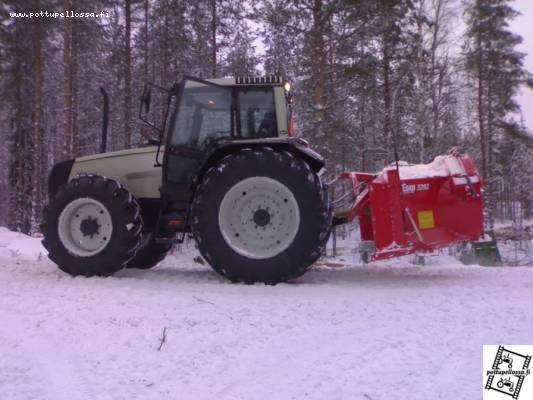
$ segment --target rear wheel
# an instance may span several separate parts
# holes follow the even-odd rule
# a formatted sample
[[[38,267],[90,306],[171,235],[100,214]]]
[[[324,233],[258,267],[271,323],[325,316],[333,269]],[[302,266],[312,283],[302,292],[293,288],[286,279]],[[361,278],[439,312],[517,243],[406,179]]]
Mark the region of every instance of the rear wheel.
[[[43,244],[49,252],[49,258],[57,264],[60,269],[72,275],[92,276],[97,275],[109,275],[122,268],[135,254],[141,240],[142,222],[139,205],[133,196],[116,181],[93,175],[83,175],[62,186],[45,209],[41,229],[44,236]]]
[[[216,166],[208,171],[197,191],[192,210],[192,227],[200,252],[216,271],[233,281],[251,283],[255,282],[276,283],[300,276],[315,262],[322,252],[330,232],[331,216],[327,192],[318,175],[303,161],[286,152],[264,148],[259,150],[246,149],[225,158]]]

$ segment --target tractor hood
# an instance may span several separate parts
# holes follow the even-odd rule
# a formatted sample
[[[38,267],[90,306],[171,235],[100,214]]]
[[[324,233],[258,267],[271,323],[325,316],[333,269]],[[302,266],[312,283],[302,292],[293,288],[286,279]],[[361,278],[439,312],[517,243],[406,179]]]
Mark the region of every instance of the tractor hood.
[[[162,175],[162,168],[156,165],[157,146],[147,147],[109,152],[76,158],[73,162],[72,167],[68,176],[68,182],[80,174],[95,174],[116,180],[122,184],[134,195],[139,199],[148,198],[160,198],[159,188],[161,187]],[[160,158],[165,150],[161,148]]]

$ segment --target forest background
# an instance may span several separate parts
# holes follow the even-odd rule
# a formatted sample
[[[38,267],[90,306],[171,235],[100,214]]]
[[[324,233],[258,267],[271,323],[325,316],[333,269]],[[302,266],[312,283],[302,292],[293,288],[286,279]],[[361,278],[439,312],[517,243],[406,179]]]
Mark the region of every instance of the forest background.
[[[41,212],[47,201],[47,177],[52,166],[61,160],[99,152],[101,139],[102,99],[99,87],[104,87],[110,95],[109,150],[141,146],[154,134],[137,119],[139,96],[145,81],[168,87],[185,75],[208,78],[221,76],[280,74],[291,82],[295,95],[296,135],[305,138],[328,159],[328,177],[333,177],[341,170],[377,171],[394,160],[392,137],[397,136],[400,160],[425,164],[454,145],[474,156],[485,183],[486,225],[503,220],[519,224],[533,215],[533,143],[517,99],[519,91],[532,86],[533,80],[524,67],[525,54],[516,50],[523,39],[509,29],[518,14],[508,0],[257,0],[252,2],[232,0],[98,0],[89,2],[77,0],[2,0],[0,10],[0,226],[31,234],[38,232]],[[88,17],[15,17],[15,13],[89,13]],[[156,115],[163,116],[163,98],[154,103]]]

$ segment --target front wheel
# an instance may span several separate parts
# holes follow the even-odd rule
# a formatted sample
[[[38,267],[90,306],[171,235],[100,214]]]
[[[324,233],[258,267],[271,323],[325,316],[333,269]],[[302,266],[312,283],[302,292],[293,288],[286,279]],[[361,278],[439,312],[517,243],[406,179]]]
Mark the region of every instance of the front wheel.
[[[57,264],[60,269],[74,276],[79,275],[88,276],[99,275],[104,276],[109,275],[124,267],[127,262],[133,258],[141,240],[142,222],[139,205],[133,196],[120,184],[113,180],[94,175],[83,175],[62,186],[45,209],[41,229],[44,236],[43,244],[49,253],[49,258]]]
[[[242,150],[225,158],[216,166],[210,169],[198,189],[194,200],[192,212],[192,227],[200,252],[216,271],[233,281],[251,283],[258,282],[277,283],[300,276],[315,262],[322,252],[330,232],[331,216],[327,192],[318,175],[302,160],[289,153],[265,148],[258,150]]]

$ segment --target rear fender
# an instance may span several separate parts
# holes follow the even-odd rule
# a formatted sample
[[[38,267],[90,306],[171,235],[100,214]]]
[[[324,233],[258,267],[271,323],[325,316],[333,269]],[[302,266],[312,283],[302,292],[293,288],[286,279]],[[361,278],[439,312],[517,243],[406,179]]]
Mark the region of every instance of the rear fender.
[[[324,167],[325,163],[321,155],[309,148],[306,142],[302,140],[294,138],[286,139],[244,140],[233,141],[226,143],[217,148],[213,151],[209,153],[202,166],[196,178],[196,182],[199,183],[203,180],[203,177],[208,170],[219,162],[226,156],[237,152],[243,149],[250,149],[263,148],[267,147],[276,150],[286,151],[297,157],[303,159],[315,173],[320,174]]]

